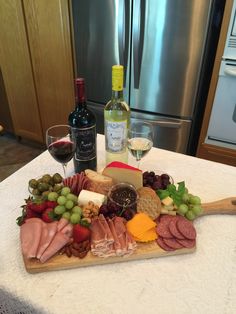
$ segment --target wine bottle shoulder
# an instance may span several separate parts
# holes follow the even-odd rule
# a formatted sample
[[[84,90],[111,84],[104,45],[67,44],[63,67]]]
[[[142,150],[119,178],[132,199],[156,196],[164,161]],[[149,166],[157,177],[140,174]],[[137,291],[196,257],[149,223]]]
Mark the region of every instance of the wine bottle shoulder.
[[[105,110],[107,111],[114,110],[118,110],[125,111],[129,112],[130,110],[130,109],[127,103],[123,100],[115,100],[111,99],[105,106]]]
[[[74,127],[87,127],[92,126],[96,124],[96,118],[93,112],[86,107],[81,107],[77,106],[74,111],[72,111],[69,115],[68,120],[70,125]]]

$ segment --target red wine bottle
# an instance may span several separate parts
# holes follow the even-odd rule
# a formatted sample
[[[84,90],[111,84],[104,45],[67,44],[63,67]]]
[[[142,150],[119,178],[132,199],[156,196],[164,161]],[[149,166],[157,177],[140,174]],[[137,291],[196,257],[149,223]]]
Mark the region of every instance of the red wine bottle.
[[[93,113],[87,108],[85,92],[85,82],[83,78],[77,78],[75,82],[76,91],[76,103],[75,110],[69,114],[68,122],[71,127],[71,132],[73,132],[75,136],[76,140],[76,149],[75,154],[73,159],[74,163],[75,172],[78,173],[86,169],[97,170],[97,162],[96,127],[96,119]]]

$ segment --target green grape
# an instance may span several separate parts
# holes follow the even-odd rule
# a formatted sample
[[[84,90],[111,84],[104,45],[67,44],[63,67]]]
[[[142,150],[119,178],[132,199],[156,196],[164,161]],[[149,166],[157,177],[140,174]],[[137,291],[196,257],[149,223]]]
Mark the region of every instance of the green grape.
[[[65,196],[69,193],[71,192],[70,188],[66,186],[67,187],[63,187],[61,191],[61,195]]]
[[[51,201],[56,201],[59,195],[57,194],[59,193],[54,192],[50,192],[48,195],[48,200]]]
[[[186,204],[182,204],[178,207],[178,211],[181,215],[185,215],[188,211],[189,209],[187,205]]]
[[[185,215],[185,217],[189,220],[194,220],[196,217],[193,211],[191,210],[189,210]]]
[[[189,200],[190,204],[194,205],[198,205],[201,204],[201,199],[197,196],[191,196]]]
[[[70,217],[70,221],[72,224],[76,224],[80,222],[81,216],[79,213],[72,213],[72,215]]]
[[[182,201],[185,203],[187,203],[189,200],[189,194],[188,193],[184,193],[182,197]]]
[[[197,216],[201,213],[202,210],[201,205],[192,205],[191,208],[192,212]]]
[[[62,215],[66,210],[65,206],[63,205],[57,205],[54,209],[54,213],[58,215]]]
[[[70,212],[66,211],[65,211],[62,216],[64,218],[68,220],[70,220],[71,215]]]
[[[64,205],[65,204],[67,200],[65,196],[62,195],[58,197],[57,202],[59,205]]]
[[[70,210],[71,209],[74,207],[74,204],[72,200],[67,200],[65,204],[65,208]]]
[[[71,200],[75,203],[73,204],[77,204],[78,200],[78,197],[75,195],[71,193],[69,193],[66,195],[66,199],[69,200]]]
[[[72,213],[77,213],[81,215],[82,215],[82,211],[81,207],[77,206],[74,206],[72,209]]]

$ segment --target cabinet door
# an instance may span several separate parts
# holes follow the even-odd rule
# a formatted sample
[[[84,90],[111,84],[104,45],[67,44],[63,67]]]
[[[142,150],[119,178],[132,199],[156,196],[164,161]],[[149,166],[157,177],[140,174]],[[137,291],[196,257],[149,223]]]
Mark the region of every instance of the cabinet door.
[[[0,2],[0,64],[2,73],[3,81],[7,96],[15,133],[16,135],[42,142],[43,138],[39,112],[36,95],[29,51],[23,13],[23,9],[20,1],[16,0],[5,0]]]
[[[70,35],[70,28],[68,0],[23,0],[28,33],[33,68],[37,93],[40,109],[43,131],[45,133],[47,128],[54,124],[67,123],[67,119],[70,112],[74,106],[74,92],[72,55]]]

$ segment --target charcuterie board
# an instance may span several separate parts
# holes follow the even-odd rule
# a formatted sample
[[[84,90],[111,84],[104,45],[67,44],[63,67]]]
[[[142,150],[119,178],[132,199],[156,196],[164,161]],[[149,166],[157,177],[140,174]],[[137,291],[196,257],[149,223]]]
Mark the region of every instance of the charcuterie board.
[[[25,266],[26,270],[30,273],[35,273],[51,271],[56,270],[69,269],[81,267],[99,265],[110,264],[114,263],[154,258],[165,256],[178,255],[183,254],[192,253],[196,250],[196,246],[192,248],[184,248],[168,252],[163,250],[157,245],[156,240],[148,243],[139,243],[136,251],[132,254],[128,256],[122,257],[117,256],[113,257],[101,258],[94,256],[89,252],[85,258],[81,259],[74,257],[69,258],[65,255],[57,255],[53,257],[48,261],[44,263],[42,263],[35,259],[27,260],[29,259],[24,259]],[[236,214],[236,197],[233,197],[209,203],[202,204],[202,211],[201,216],[205,215],[218,214]]]

